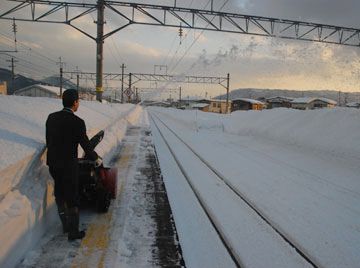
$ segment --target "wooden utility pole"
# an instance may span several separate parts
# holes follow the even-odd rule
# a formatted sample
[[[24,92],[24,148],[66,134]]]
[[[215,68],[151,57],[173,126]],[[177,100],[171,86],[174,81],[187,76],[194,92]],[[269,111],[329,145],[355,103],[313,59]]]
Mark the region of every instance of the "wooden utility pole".
[[[9,66],[11,69],[11,87],[13,93],[15,90],[14,84],[15,76],[15,63],[18,62],[18,61],[13,58],[15,57],[11,57],[11,60],[7,60],[7,62],[11,62],[11,65]]]
[[[122,70],[121,75],[121,103],[124,103],[124,69],[126,68],[125,64],[122,64],[121,67]]]
[[[103,50],[104,36],[103,38],[104,30],[104,10],[105,6],[104,4],[104,0],[98,0],[97,3],[97,35],[96,42],[97,46],[96,59],[96,99],[101,102],[102,101],[103,85],[103,54]]]
[[[224,113],[228,113],[229,107],[229,85],[230,75],[228,72],[227,77],[227,84],[226,88],[227,92],[226,97],[226,112]]]
[[[132,73],[129,73],[129,85],[128,92],[129,90],[128,95],[128,101],[129,103],[131,99],[130,98],[131,95],[129,94],[133,91],[131,91],[132,81]]]
[[[56,63],[58,66],[59,64],[60,70],[59,84],[60,90],[60,98],[62,97],[63,85],[63,69],[64,63],[61,58],[60,56],[59,58],[59,62]]]
[[[76,67],[76,79],[77,91],[79,91],[79,70],[77,65]]]

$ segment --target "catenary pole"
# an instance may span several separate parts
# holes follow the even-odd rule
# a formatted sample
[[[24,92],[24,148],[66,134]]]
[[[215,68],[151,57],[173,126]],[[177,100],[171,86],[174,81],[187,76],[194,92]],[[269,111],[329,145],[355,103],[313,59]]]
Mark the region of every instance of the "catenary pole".
[[[224,113],[228,113],[229,111],[229,87],[230,79],[230,75],[228,72],[227,77],[227,84],[226,88],[227,92],[226,97],[226,112]]]
[[[96,97],[97,101],[102,101],[103,85],[103,50],[104,36],[103,38],[104,30],[104,0],[98,0],[97,3],[97,35],[96,42],[97,46],[96,59]]]
[[[121,69],[122,69],[121,76],[121,103],[124,103],[124,69],[126,68],[125,64],[122,64]]]

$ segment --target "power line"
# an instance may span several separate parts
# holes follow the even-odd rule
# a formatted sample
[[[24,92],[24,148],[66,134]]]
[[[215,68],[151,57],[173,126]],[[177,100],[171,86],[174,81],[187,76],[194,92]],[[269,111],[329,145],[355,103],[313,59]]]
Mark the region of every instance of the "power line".
[[[170,46],[170,48],[163,62],[163,65],[166,65],[166,62],[168,57],[174,46],[174,44],[177,38],[176,34]],[[194,1],[195,0],[192,0],[188,7],[190,8],[192,5]],[[186,12],[184,20],[185,19],[186,19],[189,14],[187,13]],[[187,32],[184,38],[185,39],[187,35]]]
[[[204,32],[206,30],[202,30],[198,36],[196,37],[192,43],[188,48],[183,55],[177,62],[174,66],[171,71],[173,71],[179,64],[182,60],[187,54],[193,46]],[[220,7],[219,11],[221,11],[224,6],[230,1],[228,0],[226,0],[222,6]],[[215,15],[211,20],[206,26],[205,28],[207,28],[209,26],[210,22],[212,22],[216,17]]]
[[[166,65],[171,66],[175,57],[179,51],[180,49],[181,44],[179,44],[177,49],[173,55],[170,61],[170,62]],[[187,31],[183,39],[183,42],[187,37],[189,33],[190,33],[192,29],[188,30],[190,31]],[[209,4],[212,0],[209,0],[206,4],[203,9],[206,9]],[[207,27],[209,25],[208,23]]]

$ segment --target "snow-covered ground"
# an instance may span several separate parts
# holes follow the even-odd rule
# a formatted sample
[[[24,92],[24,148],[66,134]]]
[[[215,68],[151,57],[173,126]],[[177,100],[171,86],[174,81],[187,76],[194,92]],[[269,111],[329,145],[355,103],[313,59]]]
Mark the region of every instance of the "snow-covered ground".
[[[61,99],[37,98],[13,96],[0,96],[0,239],[1,243],[0,250],[0,267],[10,267],[19,260],[26,250],[39,240],[46,230],[57,218],[54,207],[53,190],[53,184],[45,164],[45,122],[49,113],[62,109]],[[103,104],[96,102],[81,101],[80,107],[77,115],[85,120],[87,127],[87,132],[90,137],[100,130],[105,129],[105,137],[96,150],[99,154],[104,156],[104,162],[108,161],[112,154],[112,150],[118,145],[125,133],[128,123],[134,123],[138,121],[142,112],[141,107],[128,104],[124,105],[114,104]]]
[[[268,220],[290,239],[319,267],[358,267],[360,260],[358,253],[360,248],[360,209],[360,168],[358,164],[360,159],[360,111],[342,108],[307,111],[300,111],[288,109],[279,109],[259,111],[237,112],[230,115],[221,115],[192,111],[181,111],[172,109],[150,108],[150,112],[162,119],[169,126],[224,177],[262,212]],[[294,259],[294,263],[281,262],[289,258],[276,253],[276,239],[267,239],[267,232],[256,231],[255,223],[249,224],[249,215],[239,211],[221,192],[225,192],[223,184],[213,182],[210,175],[201,177],[201,169],[181,145],[169,134],[165,134],[176,155],[200,193],[226,231],[230,230],[228,235],[245,267],[294,267],[295,263],[304,265]],[[184,254],[185,263],[196,265],[194,258],[200,251],[196,247],[208,243],[212,232],[202,236],[203,241],[196,241],[186,226],[186,220],[198,207],[187,204],[185,209],[181,204],[180,189],[188,204],[190,197],[183,184],[174,174],[175,166],[170,163],[169,156],[154,128],[156,147],[177,226]],[[199,230],[204,231],[205,227],[200,225]],[[224,212],[229,209],[234,214]],[[198,232],[196,237],[202,239]],[[209,246],[208,251],[215,250]],[[289,257],[294,253],[288,252]],[[164,133],[169,132],[164,128]],[[240,219],[235,219],[241,214]]]

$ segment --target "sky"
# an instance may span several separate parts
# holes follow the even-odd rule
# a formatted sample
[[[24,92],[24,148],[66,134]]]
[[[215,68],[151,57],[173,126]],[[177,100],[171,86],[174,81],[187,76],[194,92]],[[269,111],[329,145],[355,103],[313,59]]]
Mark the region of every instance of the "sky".
[[[106,39],[104,47],[104,72],[120,73],[122,62],[127,66],[124,72],[165,74],[166,70],[169,74],[225,77],[230,73],[230,89],[245,88],[263,88],[305,90],[315,90],[326,89],[347,92],[360,91],[360,63],[359,56],[360,48],[294,40],[288,40],[230,33],[193,30],[185,29],[181,42],[178,33],[178,28],[131,25]],[[19,53],[16,54],[17,60],[15,72],[38,78],[58,73],[59,67],[56,63],[61,57],[67,71],[73,71],[77,68],[82,71],[95,72],[95,59],[96,45],[94,41],[67,25],[17,21],[17,36]],[[348,27],[359,28],[358,15],[360,4],[359,0],[301,0],[214,0],[213,9],[219,11],[320,23]],[[178,95],[177,90],[181,85],[184,95],[196,95],[209,97],[225,93],[225,89],[218,85],[168,84],[139,82],[135,85],[142,91],[155,90],[165,87],[171,89],[164,94]],[[13,50],[11,21],[0,20],[0,50]],[[177,6],[201,9],[210,9],[210,0],[176,0]],[[106,9],[105,14],[106,19],[105,32],[109,32],[125,22],[119,16]],[[95,24],[96,14],[92,13],[76,21],[78,26],[93,34],[96,30]],[[136,0],[132,2],[174,6],[174,0],[158,1],[144,1]],[[0,67],[9,68],[9,54],[0,54]],[[119,82],[104,81],[105,90],[119,89]],[[0,1],[0,14],[15,5],[7,1]],[[95,81],[87,80],[81,84],[95,88]],[[30,15],[30,11],[16,13],[18,17]],[[77,0],[76,2],[95,3],[95,0]]]

